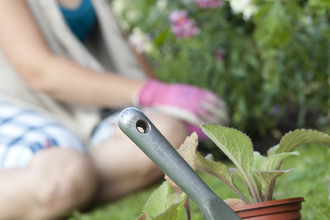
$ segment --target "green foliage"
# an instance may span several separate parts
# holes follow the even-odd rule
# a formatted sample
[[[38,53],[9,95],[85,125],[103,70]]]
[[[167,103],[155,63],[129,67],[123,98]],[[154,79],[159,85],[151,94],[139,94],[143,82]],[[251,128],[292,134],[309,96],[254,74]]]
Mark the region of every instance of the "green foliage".
[[[184,195],[177,194],[172,192],[170,184],[168,182],[164,182],[158,189],[154,191],[148,200],[143,209],[144,214],[143,214],[136,220],[179,220],[180,216],[185,200],[186,199]]]
[[[309,144],[300,146],[295,149],[300,152],[300,157],[292,157],[288,160],[284,160],[281,167],[285,170],[295,167],[295,171],[290,173],[290,175],[283,175],[277,179],[274,196],[275,199],[289,198],[294,197],[304,197],[306,201],[303,205],[301,212],[303,220],[329,219],[330,215],[330,201],[328,197],[330,192],[328,186],[330,183],[330,162],[329,164],[330,151],[327,147],[317,144]],[[110,203],[84,214],[77,212],[76,211],[69,220],[115,220],[134,219],[141,214],[144,204],[152,192],[156,189],[158,185],[153,187],[128,196],[117,201]],[[238,198],[236,194],[224,183],[217,178],[204,172],[197,172],[214,192],[223,199],[230,198]],[[191,201],[192,220],[204,220],[195,204]],[[230,169],[233,165],[228,162],[224,162]],[[180,219],[184,220],[186,219],[184,211]]]
[[[252,143],[246,135],[234,129],[219,126],[209,125],[204,125],[202,128],[203,132],[222,150],[238,169],[233,176],[238,178],[238,181],[242,183],[248,190],[254,203],[272,200],[274,187],[276,179],[283,174],[290,172],[295,169],[280,170],[280,166],[284,159],[292,155],[299,155],[299,152],[289,152],[299,145],[313,142],[325,144],[330,147],[330,136],[324,133],[317,131],[300,129],[287,133],[281,140],[279,144],[270,149],[268,157],[261,156],[259,153],[253,151]],[[228,173],[222,172],[218,172],[222,177],[218,179],[225,179],[225,182],[229,187],[234,188],[235,192],[239,191],[239,195],[243,201],[247,200],[243,193],[230,181],[228,181]],[[209,166],[208,170],[214,170],[213,172],[219,169],[219,166]],[[228,167],[222,166],[224,171],[228,170]]]
[[[195,169],[209,174],[219,179],[234,191],[246,204],[255,203],[272,200],[275,186],[275,181],[283,174],[293,171],[295,168],[280,170],[281,165],[286,158],[293,155],[299,155],[299,152],[289,152],[300,145],[313,142],[325,144],[330,147],[330,136],[322,132],[311,130],[298,129],[283,136],[279,144],[270,149],[267,157],[261,155],[257,152],[253,152],[253,147],[251,141],[247,135],[237,130],[221,126],[209,125],[203,125],[202,130],[220,149],[231,161],[237,168],[229,168],[223,163],[214,161],[212,157],[208,156],[205,159],[197,150],[198,140],[195,132],[185,140],[178,150],[182,157]],[[156,220],[160,219],[177,220],[181,219],[181,213],[187,200],[186,196],[173,181],[166,177],[167,180],[156,190],[152,194],[143,209],[143,214],[136,220]],[[241,184],[242,188],[237,185],[236,181]],[[251,200],[245,195],[250,194]]]
[[[185,140],[178,150],[181,155],[189,164],[192,167],[199,171],[207,173],[217,178],[230,187],[245,204],[255,203],[272,200],[275,187],[275,181],[282,175],[295,170],[295,168],[280,170],[281,165],[286,158],[293,155],[299,155],[299,152],[290,152],[300,145],[313,142],[323,144],[330,147],[330,136],[322,132],[312,130],[298,129],[284,135],[279,144],[270,149],[267,157],[261,155],[257,152],[253,152],[253,148],[252,143],[248,136],[237,130],[221,126],[209,125],[203,125],[202,130],[219,148],[231,161],[236,168],[229,168],[223,163],[214,161],[209,154],[205,159],[197,150],[198,140],[195,132]],[[187,198],[185,194],[167,177],[165,182],[151,195],[144,208],[143,213],[137,220],[165,219],[172,220],[180,220],[182,210]],[[248,193],[251,198],[246,197]]]
[[[308,125],[315,126],[330,122],[325,116],[329,113],[330,103],[330,30],[329,13],[330,3],[326,0],[256,0],[252,1],[259,10],[248,20],[244,20],[241,14],[234,14],[228,0],[221,6],[214,9],[200,9],[194,1],[142,0],[131,1],[127,0],[112,0],[114,4],[120,1],[123,5],[122,9],[116,11],[127,32],[131,33],[134,27],[138,27],[144,32],[149,34],[154,49],[147,54],[159,78],[167,82],[187,83],[210,89],[222,96],[228,103],[231,108],[232,126],[251,135],[266,135],[279,124],[282,120],[299,127],[306,126],[308,117],[313,116],[313,123]],[[170,29],[171,24],[167,16],[174,10],[186,10],[190,18],[194,19],[200,30],[199,34],[189,38],[177,39]],[[217,53],[222,53],[223,58],[216,57]],[[293,115],[293,119],[289,118],[289,113]]]

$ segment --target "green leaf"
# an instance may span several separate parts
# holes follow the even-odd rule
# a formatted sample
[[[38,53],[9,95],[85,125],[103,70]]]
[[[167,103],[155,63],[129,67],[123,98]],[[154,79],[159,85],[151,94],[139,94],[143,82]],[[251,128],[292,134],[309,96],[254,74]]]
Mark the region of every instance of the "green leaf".
[[[260,163],[267,158],[265,157],[258,152],[256,151],[254,151],[253,154],[254,159],[253,162],[252,166],[258,169],[259,169]]]
[[[268,13],[265,13],[263,18],[258,20],[255,32],[255,38],[260,47],[272,47],[276,48],[284,46],[288,39],[290,34],[290,24],[288,20],[287,14],[285,12],[285,8],[283,4],[279,1],[272,1],[271,5],[267,6]]]
[[[294,148],[302,144],[311,143],[313,142],[317,143],[321,143],[330,147],[330,136],[322,132],[317,131],[313,130],[298,129],[294,131],[286,133],[282,138],[279,145],[278,149],[276,149],[275,153],[278,154],[285,152],[289,152]]]
[[[160,187],[153,192],[144,207],[142,211],[146,214],[145,217],[147,219],[158,219],[179,220],[184,204],[185,200],[188,197],[184,193],[181,195],[176,193],[174,194],[170,194],[172,190],[169,183],[166,180]],[[145,220],[143,214],[139,217],[141,220]]]
[[[207,173],[219,179],[229,186],[233,186],[232,178],[228,169],[228,167],[220,162],[216,162],[205,158],[198,152],[196,155],[196,169],[203,172]]]
[[[232,180],[231,174],[227,166],[223,164],[220,162],[218,162],[204,158],[199,152],[197,152],[196,157],[196,169],[203,172],[207,173],[219,179],[227,185],[246,203],[250,203],[248,200],[240,191],[235,185]],[[244,181],[246,186],[246,181],[242,180]]]
[[[274,155],[276,150],[279,148],[279,144],[276,145],[272,147],[268,150],[267,155],[270,156]]]
[[[243,175],[238,168],[230,168],[229,170],[232,176],[236,180],[241,184],[248,190],[249,190],[249,187]]]
[[[167,209],[162,213],[151,219],[154,220],[179,220],[180,218],[180,216],[185,200],[186,199],[179,194],[172,194],[167,197],[168,202]]]
[[[308,3],[308,5],[312,8],[314,8],[312,9],[320,14],[324,14],[328,13],[328,11],[330,8],[330,1],[326,0],[309,0]]]
[[[212,125],[203,125],[202,128],[203,132],[223,151],[226,155],[241,171],[244,175],[244,172],[249,178],[251,175],[251,168],[253,160],[253,152],[252,143],[249,137],[241,132],[237,130],[230,128],[220,126]]]
[[[249,189],[249,187],[243,175],[240,171],[239,169],[235,168],[230,168],[229,170],[231,174],[234,179],[235,180],[239,182],[248,192],[251,197],[252,199],[253,197]],[[246,204],[250,204],[251,203],[248,199],[244,199],[242,198],[246,196],[239,196]],[[234,184],[236,187],[235,183]]]
[[[234,129],[221,126],[211,125],[205,125],[201,126],[204,133],[223,151],[226,155],[237,167],[242,173],[250,189],[253,196],[253,200],[258,203],[259,199],[255,189],[255,185],[251,169],[253,161],[253,150],[252,143],[249,137],[241,132]]]
[[[162,213],[166,210],[167,206],[167,198],[170,193],[171,193],[171,189],[169,183],[166,181],[164,181],[161,186],[152,193],[148,200],[143,209],[143,212],[148,213],[149,218],[150,217],[153,217]]]
[[[264,201],[268,201],[269,195],[272,194],[273,189],[271,188],[272,186],[272,182],[276,180],[282,174],[291,172],[294,168],[293,169],[285,170],[267,171],[265,171],[259,170],[253,167],[252,170],[256,178],[260,181],[261,185],[262,199]]]
[[[186,138],[183,144],[181,144],[180,149],[179,147],[178,151],[180,154],[195,171],[196,167],[195,160],[198,144],[198,137],[196,132],[195,132],[190,135],[190,136]]]
[[[168,29],[170,28],[166,29],[163,31],[155,38],[154,42],[157,47],[161,46],[164,42],[166,38],[166,36],[170,33],[170,29]]]
[[[286,157],[294,155],[300,155],[299,152],[295,151],[295,152],[284,153],[273,155],[268,157],[264,160],[261,163],[259,169],[263,171],[273,171],[277,169],[278,169],[280,162],[286,158]]]
[[[184,197],[183,198],[180,194],[176,194],[177,193],[173,194],[170,194],[167,198],[167,207],[169,207],[173,204],[181,203],[183,201]]]

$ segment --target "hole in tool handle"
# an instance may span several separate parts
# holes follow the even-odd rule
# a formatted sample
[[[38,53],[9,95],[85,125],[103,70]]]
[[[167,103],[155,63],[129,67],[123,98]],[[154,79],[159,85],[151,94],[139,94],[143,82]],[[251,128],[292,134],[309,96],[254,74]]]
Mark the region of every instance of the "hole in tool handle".
[[[150,126],[147,121],[146,121],[142,119],[141,119],[137,121],[136,124],[136,128],[140,133],[145,134],[149,133],[150,129]]]

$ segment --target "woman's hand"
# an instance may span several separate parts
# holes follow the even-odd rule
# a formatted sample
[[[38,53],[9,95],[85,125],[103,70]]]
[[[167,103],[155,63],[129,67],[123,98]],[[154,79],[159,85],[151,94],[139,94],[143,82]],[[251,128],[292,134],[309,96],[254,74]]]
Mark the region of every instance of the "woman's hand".
[[[167,84],[155,80],[147,79],[139,92],[137,99],[137,105],[143,107],[151,107],[158,110],[160,112],[168,114],[187,122],[189,131],[196,131],[201,135],[202,133],[198,126],[205,124],[224,125],[229,123],[228,109],[226,104],[219,96],[212,92],[198,87],[184,84]]]

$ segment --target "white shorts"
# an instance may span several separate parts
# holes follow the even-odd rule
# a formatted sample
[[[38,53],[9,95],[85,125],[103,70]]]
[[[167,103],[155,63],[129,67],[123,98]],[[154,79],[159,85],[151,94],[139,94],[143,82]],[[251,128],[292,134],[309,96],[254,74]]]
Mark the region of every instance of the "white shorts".
[[[65,147],[75,149],[88,155],[88,151],[85,145],[69,130],[52,119],[40,113],[15,106],[6,102],[0,100],[0,170],[5,168],[20,167],[24,168],[27,167],[33,156],[37,151],[52,147]],[[108,139],[112,138],[117,121],[116,121],[118,113],[110,116],[100,123],[91,136],[91,146],[96,146]]]

